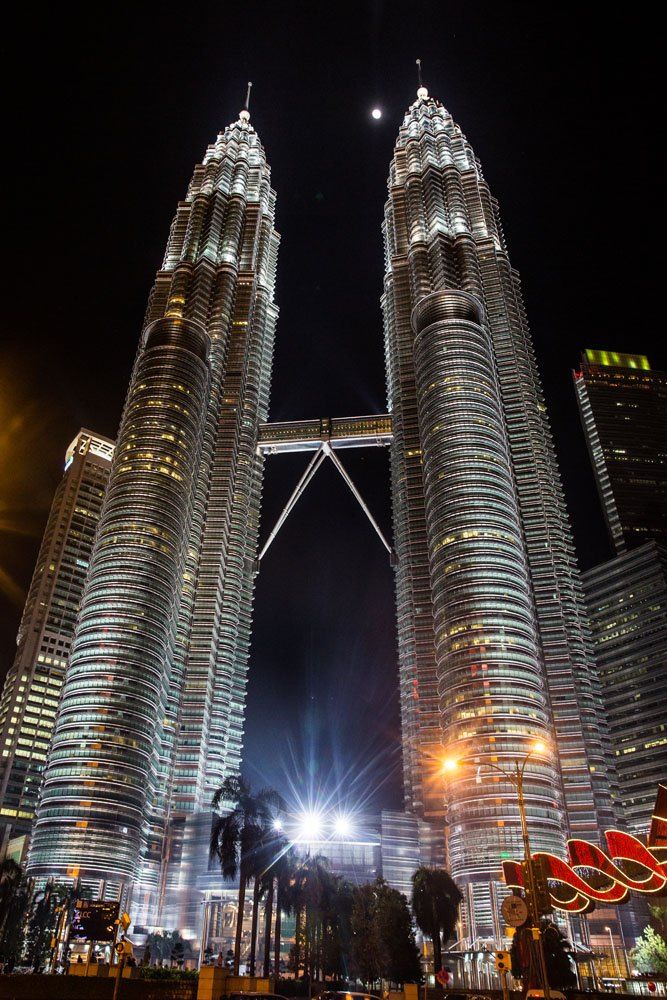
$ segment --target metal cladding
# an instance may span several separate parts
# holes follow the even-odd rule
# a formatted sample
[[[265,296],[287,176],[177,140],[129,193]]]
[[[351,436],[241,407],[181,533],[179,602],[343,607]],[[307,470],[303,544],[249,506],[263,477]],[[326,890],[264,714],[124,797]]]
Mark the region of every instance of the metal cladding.
[[[31,848],[29,867],[32,875],[66,875],[76,868],[84,877],[121,883],[137,876],[158,781],[160,736],[165,713],[188,530],[191,520],[208,380],[206,332],[192,320],[166,319],[151,325],[132,378],[92,555],[46,772]]]
[[[483,762],[526,754],[536,739],[553,740],[546,682],[543,673],[529,577],[490,334],[483,324],[483,306],[471,294],[448,288],[420,299],[413,312],[415,373],[422,447],[425,508],[434,614],[436,668],[442,729],[448,744],[463,756],[475,758],[475,767],[462,770],[455,783],[449,809],[449,863],[453,871],[496,879],[498,849],[512,850],[517,844],[518,816],[513,794],[505,788],[502,804],[498,802],[499,789],[492,780],[480,789],[476,770]],[[563,848],[557,765],[536,760],[527,775],[526,790],[536,840],[544,851]],[[501,829],[488,817],[500,817]]]
[[[31,874],[77,873],[83,879],[106,879],[105,894],[133,885],[132,911],[135,924],[156,923],[178,878],[180,836],[186,815],[209,808],[211,792],[240,766],[263,459],[257,451],[259,424],[267,419],[274,332],[278,312],[273,300],[279,238],[274,227],[275,199],[264,151],[245,110],[209,146],[172,223],[164,260],[153,287],[124,415],[110,492],[75,641],[76,652],[66,684],[29,862]],[[163,864],[167,855],[175,861],[174,873]],[[139,414],[145,415],[146,425],[135,426]]]
[[[391,165],[383,230],[386,260],[383,305],[389,408],[393,419],[392,480],[402,729],[406,806],[432,822],[444,822],[442,757],[494,753],[499,763],[528,751],[528,736],[554,732],[552,763],[528,766],[527,808],[534,838],[553,843],[556,823],[562,822],[562,832],[595,839],[614,820],[607,788],[608,739],[602,717],[570,531],[517,273],[509,263],[497,207],[469,143],[446,109],[422,88],[401,125]],[[448,839],[453,875],[470,884],[469,913],[479,892],[474,883],[497,862],[510,843],[519,846],[518,816],[500,776],[487,773],[480,781],[490,792],[472,804],[470,782],[461,775],[448,782],[449,816]],[[474,908],[486,929],[493,924],[487,889]],[[468,657],[468,685],[463,685],[463,658]],[[473,858],[475,839],[486,846]],[[463,841],[476,829],[468,852]],[[498,502],[506,505],[502,517],[495,513]],[[466,583],[454,593],[457,578]]]

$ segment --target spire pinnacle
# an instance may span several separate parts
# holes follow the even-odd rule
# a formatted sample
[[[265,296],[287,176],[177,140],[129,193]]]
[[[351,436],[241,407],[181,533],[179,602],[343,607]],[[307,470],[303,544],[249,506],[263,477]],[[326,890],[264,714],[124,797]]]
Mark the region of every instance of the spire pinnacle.
[[[422,72],[421,59],[417,57],[416,62],[418,74],[418,81],[419,85],[418,89],[417,94],[418,99],[422,100],[426,100],[428,97],[428,90],[424,87],[422,77]]]
[[[250,95],[253,82],[249,81],[247,87],[246,97],[245,101],[244,106],[239,115],[240,120],[248,122],[250,119],[249,107],[250,101]]]

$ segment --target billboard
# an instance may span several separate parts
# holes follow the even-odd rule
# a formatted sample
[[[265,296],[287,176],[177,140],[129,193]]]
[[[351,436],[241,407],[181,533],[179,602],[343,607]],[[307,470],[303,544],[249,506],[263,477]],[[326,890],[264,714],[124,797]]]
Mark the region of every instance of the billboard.
[[[70,932],[70,940],[81,941],[110,942],[114,940],[116,932],[116,922],[119,917],[119,902],[113,902],[82,900],[78,899],[75,904]]]

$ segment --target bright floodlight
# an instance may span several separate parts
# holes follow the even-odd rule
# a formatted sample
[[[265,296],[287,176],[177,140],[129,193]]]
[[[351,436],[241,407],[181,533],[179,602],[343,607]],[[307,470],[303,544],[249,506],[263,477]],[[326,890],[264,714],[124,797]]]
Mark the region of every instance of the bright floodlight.
[[[458,761],[454,758],[448,758],[443,761],[442,768],[443,772],[447,773],[451,773],[457,770],[458,766]]]
[[[547,746],[545,742],[541,740],[537,740],[533,745],[533,751],[537,753],[545,753],[547,749]]]
[[[273,820],[273,830],[277,832],[281,831],[283,828],[283,824],[281,819],[277,818]]]
[[[382,115],[382,111],[378,108],[374,108],[371,113],[372,118],[376,120],[377,120],[381,119]]]
[[[336,835],[340,837],[348,837],[352,832],[352,824],[349,818],[344,815],[339,815],[334,822],[334,830]]]
[[[319,839],[322,833],[322,823],[321,816],[317,813],[313,812],[303,813],[300,819],[299,836],[301,840],[307,842]]]

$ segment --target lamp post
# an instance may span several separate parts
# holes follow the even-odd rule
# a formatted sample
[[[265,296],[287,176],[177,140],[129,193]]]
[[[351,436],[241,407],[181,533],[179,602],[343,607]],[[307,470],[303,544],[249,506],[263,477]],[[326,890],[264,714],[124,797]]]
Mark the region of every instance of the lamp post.
[[[621,978],[620,968],[617,955],[615,944],[613,938],[612,930],[610,926],[605,926],[605,930],[609,935],[610,942],[612,951],[613,959],[616,971],[617,978],[620,980]]]
[[[524,779],[526,764],[533,757],[545,753],[547,748],[544,742],[538,740],[523,758],[513,761],[513,770],[508,770],[493,763],[484,761],[479,764],[478,774],[482,767],[487,767],[498,772],[516,788],[524,851],[525,869],[528,876],[528,904],[533,940],[537,942],[537,953],[541,979],[543,984],[545,1000],[550,1000],[550,991],[543,942],[540,927],[540,914],[538,910],[535,878],[525,806],[524,787]],[[475,762],[475,756],[458,760],[445,761],[443,769],[447,772],[452,772],[462,763]]]

